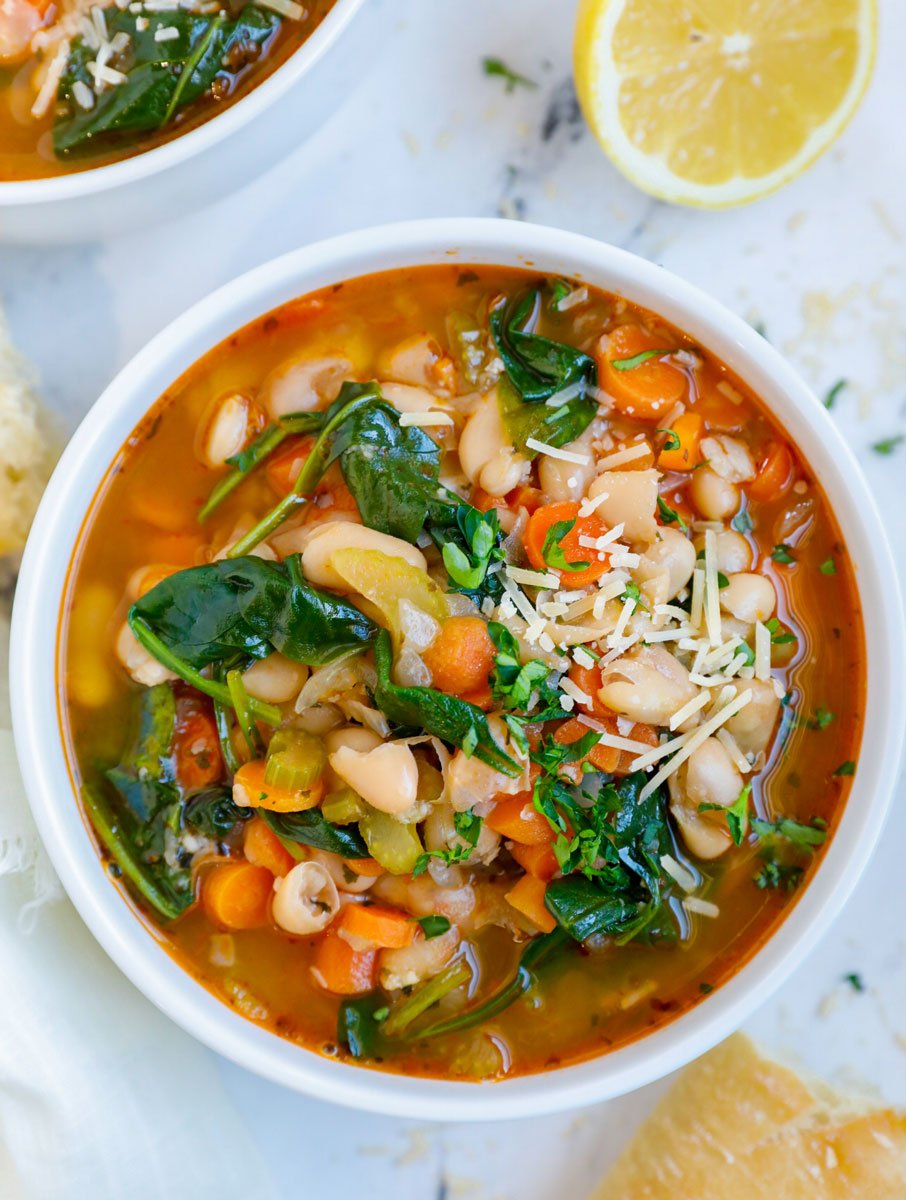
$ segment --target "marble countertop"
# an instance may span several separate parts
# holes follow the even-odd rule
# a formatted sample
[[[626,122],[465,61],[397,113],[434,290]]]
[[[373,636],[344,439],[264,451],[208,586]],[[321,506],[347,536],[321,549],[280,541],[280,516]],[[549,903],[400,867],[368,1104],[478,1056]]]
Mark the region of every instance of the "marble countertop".
[[[0,290],[18,343],[41,372],[44,394],[71,429],[113,375],[152,335],[191,303],[246,269],[307,241],[369,224],[419,216],[494,215],[560,225],[630,249],[693,280],[764,331],[821,395],[839,379],[848,380],[832,411],[867,472],[901,564],[906,560],[903,480],[906,442],[881,455],[871,445],[906,432],[906,139],[902,138],[902,47],[906,34],[903,0],[882,0],[881,51],[868,97],[843,138],[802,179],[753,206],[723,213],[668,207],[636,191],[602,156],[579,116],[569,82],[574,0],[372,0],[384,40],[371,65],[319,133],[282,164],[211,208],[117,240],[52,250],[0,248]],[[282,1195],[314,1194],[318,1183],[350,1195],[540,1200],[557,1192],[581,1198],[663,1085],[579,1114],[498,1125],[429,1126],[349,1113],[292,1095],[223,1062],[223,1080],[269,1163]],[[906,1104],[906,897],[897,885],[906,833],[906,788],[903,784],[876,857],[840,921],[748,1028],[785,1056],[841,1081],[856,1080]],[[483,56],[496,55],[539,85],[506,93],[501,80],[482,75]],[[865,984],[860,992],[844,979],[854,971]]]

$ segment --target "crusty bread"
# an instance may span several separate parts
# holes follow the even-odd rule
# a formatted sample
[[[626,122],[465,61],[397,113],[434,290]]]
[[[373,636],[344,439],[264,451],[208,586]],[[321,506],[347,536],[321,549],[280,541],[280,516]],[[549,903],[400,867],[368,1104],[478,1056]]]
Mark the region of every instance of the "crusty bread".
[[[21,549],[42,492],[52,469],[54,458],[47,426],[32,386],[31,374],[25,362],[12,347],[4,318],[0,311],[0,556]]]
[[[857,1106],[821,1083],[806,1082],[790,1069],[765,1056],[743,1035],[736,1035],[688,1068],[638,1131],[591,1200],[906,1200],[906,1112]]]

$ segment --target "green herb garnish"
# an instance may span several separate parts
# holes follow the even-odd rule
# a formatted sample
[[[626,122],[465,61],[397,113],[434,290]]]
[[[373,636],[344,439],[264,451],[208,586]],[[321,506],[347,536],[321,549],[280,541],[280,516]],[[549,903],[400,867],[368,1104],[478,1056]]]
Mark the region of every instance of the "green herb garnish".
[[[903,442],[906,435],[898,434],[871,444],[871,449],[875,452],[882,455],[891,455],[899,446]]]
[[[680,514],[668,505],[660,494],[657,499],[657,506],[659,514],[664,524],[668,525],[677,524],[679,530],[684,533],[688,531],[688,526]]]
[[[482,62],[483,73],[489,77],[497,77],[504,80],[506,93],[511,93],[519,86],[534,90],[538,86],[536,82],[512,70],[501,59],[494,57],[483,57]]]
[[[547,530],[542,549],[542,556],[546,564],[554,569],[573,573],[585,570],[590,566],[590,562],[585,560],[573,562],[567,560],[562,546],[563,539],[572,531],[576,524],[576,518],[556,522]]]
[[[792,551],[792,547],[787,544],[781,543],[774,546],[770,557],[777,563],[787,565],[795,563],[797,561]]]
[[[649,349],[627,358],[610,360],[610,364],[615,370],[625,371],[634,369],[652,359],[661,357],[675,353],[675,349]]]
[[[834,405],[837,398],[841,392],[849,383],[846,379],[841,378],[829,388],[825,396],[823,402],[826,409],[830,410]]]

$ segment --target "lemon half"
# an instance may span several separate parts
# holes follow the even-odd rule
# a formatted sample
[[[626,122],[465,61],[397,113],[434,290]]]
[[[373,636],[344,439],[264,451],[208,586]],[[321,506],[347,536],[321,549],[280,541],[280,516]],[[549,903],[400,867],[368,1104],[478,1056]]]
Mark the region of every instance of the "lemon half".
[[[875,0],[581,0],[575,42],[576,87],[587,119],[606,152],[625,175],[646,192],[675,203],[720,208],[745,203],[778,188],[803,171],[831,144],[854,114],[869,82],[875,53],[877,18]]]

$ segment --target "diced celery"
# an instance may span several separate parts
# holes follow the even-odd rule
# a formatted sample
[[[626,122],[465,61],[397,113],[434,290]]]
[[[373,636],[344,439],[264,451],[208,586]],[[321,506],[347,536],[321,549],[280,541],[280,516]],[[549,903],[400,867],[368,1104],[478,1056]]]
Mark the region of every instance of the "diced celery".
[[[359,822],[359,829],[372,857],[391,874],[402,875],[411,873],[424,849],[415,825],[405,825],[392,816],[366,805],[366,812]]]
[[[322,802],[321,811],[324,818],[333,824],[344,825],[359,821],[366,813],[366,804],[352,788],[346,787],[339,790],[329,793]]]
[[[320,777],[327,762],[326,751],[320,739],[302,730],[277,730],[272,738],[268,750],[265,771],[265,784],[291,791],[304,791],[311,788]]]

